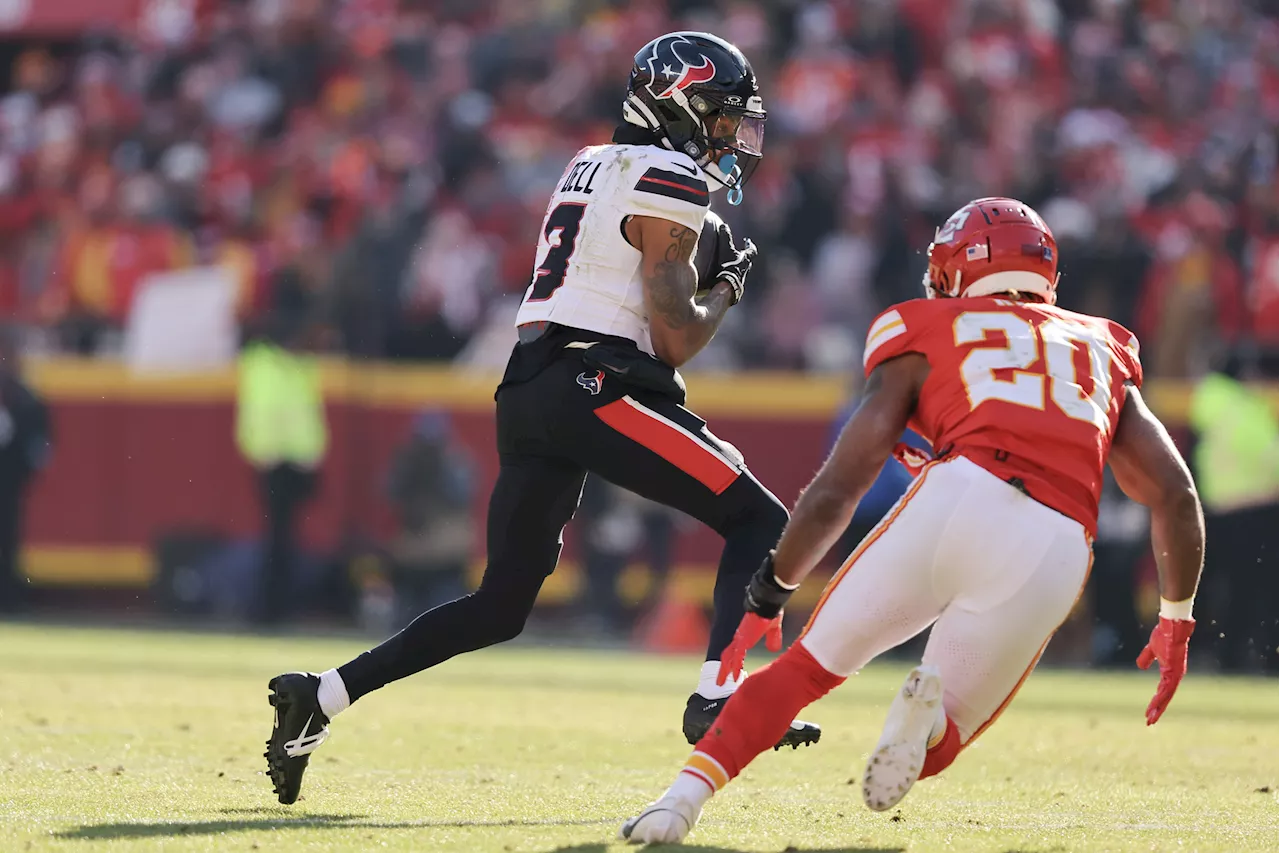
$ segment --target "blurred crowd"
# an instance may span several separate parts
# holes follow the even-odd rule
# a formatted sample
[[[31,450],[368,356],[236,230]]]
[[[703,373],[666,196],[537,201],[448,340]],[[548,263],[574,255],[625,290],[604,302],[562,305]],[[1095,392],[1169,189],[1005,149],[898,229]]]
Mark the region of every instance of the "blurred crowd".
[[[883,305],[918,294],[923,254],[935,225],[972,196],[1012,194],[1037,206],[1062,242],[1062,303],[1116,318],[1140,333],[1150,375],[1196,375],[1227,344],[1277,345],[1277,26],[1275,6],[1232,0],[775,0],[200,0],[197,19],[136,34],[103,33],[6,45],[8,84],[0,108],[0,311],[67,351],[108,352],[116,346],[139,283],[153,272],[217,263],[233,273],[244,328],[282,314],[314,321],[322,346],[364,357],[505,362],[514,307],[528,282],[537,232],[550,187],[579,146],[606,141],[615,125],[632,54],[648,39],[674,28],[710,30],[739,44],[756,68],[770,115],[763,163],[737,209],[715,203],[737,232],[761,245],[764,261],[747,298],[696,365],[713,369],[770,367],[841,371],[858,362],[864,329]]]

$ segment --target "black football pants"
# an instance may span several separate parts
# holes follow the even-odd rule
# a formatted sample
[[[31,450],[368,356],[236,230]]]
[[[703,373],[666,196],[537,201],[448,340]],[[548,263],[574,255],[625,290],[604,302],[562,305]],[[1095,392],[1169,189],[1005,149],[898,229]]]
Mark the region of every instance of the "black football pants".
[[[717,660],[741,621],[745,586],[779,536],[789,516],[784,506],[749,473],[736,450],[707,431],[703,421],[671,398],[605,378],[570,350],[527,383],[505,386],[497,396],[497,440],[501,468],[490,499],[487,527],[487,568],[476,592],[423,613],[400,633],[338,669],[351,700],[463,653],[512,639],[521,632],[545,578],[554,570],[562,548],[562,530],[576,511],[587,471],[652,500],[676,508],[708,525],[725,538],[714,591],[714,618],[706,659]]]

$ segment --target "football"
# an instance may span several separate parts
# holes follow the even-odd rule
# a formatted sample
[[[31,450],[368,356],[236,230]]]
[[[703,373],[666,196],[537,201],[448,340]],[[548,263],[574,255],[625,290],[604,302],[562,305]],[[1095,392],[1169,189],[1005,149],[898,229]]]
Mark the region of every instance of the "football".
[[[718,232],[723,231],[729,235],[728,244],[732,246],[732,237],[727,225],[715,211],[708,210],[704,219],[701,232],[694,257],[694,265],[697,272],[697,290],[695,296],[700,299],[711,289],[715,282],[713,272],[724,260],[721,256],[721,246],[725,236]]]

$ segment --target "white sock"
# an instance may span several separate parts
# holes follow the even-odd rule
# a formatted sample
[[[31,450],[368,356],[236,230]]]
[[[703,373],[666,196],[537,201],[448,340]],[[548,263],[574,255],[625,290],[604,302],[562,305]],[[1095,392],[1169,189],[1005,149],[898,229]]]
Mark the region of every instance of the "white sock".
[[[340,675],[336,669],[331,669],[320,674],[320,683],[318,689],[318,700],[321,708],[325,715],[331,719],[350,706],[350,701],[346,687]]]
[[[674,797],[693,804],[700,810],[712,796],[714,792],[710,785],[703,779],[690,773],[682,771],[662,797]]]
[[[729,696],[736,690],[745,676],[745,672],[736,679],[730,678],[726,680],[724,685],[716,685],[720,667],[720,661],[706,661],[702,666],[696,692],[701,696],[708,699],[717,699]]]

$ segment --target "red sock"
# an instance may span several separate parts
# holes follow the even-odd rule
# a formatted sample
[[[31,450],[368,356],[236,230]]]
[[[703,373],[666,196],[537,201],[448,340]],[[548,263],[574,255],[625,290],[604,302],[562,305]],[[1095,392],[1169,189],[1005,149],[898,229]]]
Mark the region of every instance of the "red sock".
[[[952,763],[960,752],[962,745],[956,724],[948,716],[945,734],[940,742],[927,750],[926,757],[919,778],[921,779],[938,774]]]
[[[785,733],[798,712],[843,682],[844,678],[828,672],[797,642],[770,664],[750,675],[732,696],[707,734],[697,743],[696,750],[714,758],[732,780],[757,755],[775,745]]]

